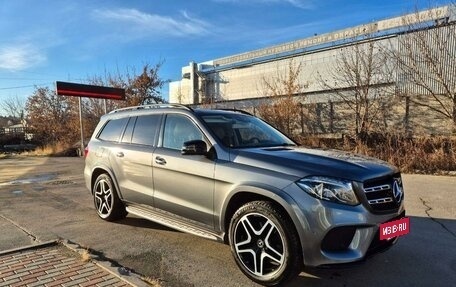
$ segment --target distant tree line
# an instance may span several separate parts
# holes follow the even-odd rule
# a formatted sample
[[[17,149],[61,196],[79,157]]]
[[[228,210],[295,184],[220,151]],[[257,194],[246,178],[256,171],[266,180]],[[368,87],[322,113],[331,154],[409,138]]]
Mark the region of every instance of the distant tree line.
[[[48,87],[37,87],[24,103],[17,97],[12,97],[1,102],[1,106],[5,112],[9,114],[9,119],[17,123],[21,122],[26,123],[28,132],[33,134],[33,141],[41,146],[58,144],[62,146],[71,146],[80,140],[79,104],[78,98],[69,96],[58,96],[55,90]],[[159,71],[163,62],[153,65],[145,63],[138,72],[134,67],[128,67],[123,71],[118,70],[114,73],[107,72],[102,76],[92,76],[86,80],[86,84],[115,87],[125,89],[126,93],[125,101],[106,100],[106,108],[108,112],[114,109],[146,103],[159,103],[164,101],[159,92],[166,82],[159,77]],[[105,112],[105,105],[104,100],[83,97],[82,108],[84,133],[86,137],[90,137],[100,118]]]

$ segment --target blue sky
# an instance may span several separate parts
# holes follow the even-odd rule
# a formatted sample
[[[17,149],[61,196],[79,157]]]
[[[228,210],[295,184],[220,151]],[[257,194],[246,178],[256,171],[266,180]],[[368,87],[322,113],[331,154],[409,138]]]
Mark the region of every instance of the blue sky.
[[[154,64],[164,60],[160,75],[163,80],[179,80],[181,68],[191,61],[200,62],[244,52],[298,39],[404,14],[413,11],[416,7],[423,9],[433,6],[446,4],[451,1],[371,0],[367,1],[311,0],[190,0],[144,1],[137,0],[123,1],[93,0],[89,1],[63,0],[46,1],[22,0],[0,0],[0,101],[17,96],[24,99],[33,92],[35,85],[52,87],[56,80],[64,81],[83,82],[89,77],[103,74],[107,71],[125,70],[127,66],[141,68],[144,63]],[[167,98],[168,89],[167,85],[161,93]]]

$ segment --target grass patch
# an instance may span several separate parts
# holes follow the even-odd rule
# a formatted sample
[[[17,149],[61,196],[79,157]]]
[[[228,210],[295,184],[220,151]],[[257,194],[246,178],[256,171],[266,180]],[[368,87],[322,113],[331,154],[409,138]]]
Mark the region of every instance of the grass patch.
[[[91,256],[89,251],[90,250],[86,249],[81,253],[81,260],[86,263],[87,261],[88,263],[91,259]]]
[[[140,279],[147,283],[151,285],[153,287],[161,287],[165,285],[162,285],[162,280],[161,280],[157,278],[153,278],[148,276],[144,276]]]
[[[39,147],[33,151],[27,153],[30,155],[35,156],[49,156],[59,154],[64,152],[64,151],[68,149],[68,145],[67,144],[59,143],[54,143],[56,144],[51,144],[43,146],[44,147]]]
[[[76,148],[68,144],[64,143],[53,143],[55,144],[50,144],[43,146],[39,146],[32,150],[25,151],[21,150],[10,150],[6,152],[0,154],[0,159],[10,157],[14,155],[33,156],[77,156]]]

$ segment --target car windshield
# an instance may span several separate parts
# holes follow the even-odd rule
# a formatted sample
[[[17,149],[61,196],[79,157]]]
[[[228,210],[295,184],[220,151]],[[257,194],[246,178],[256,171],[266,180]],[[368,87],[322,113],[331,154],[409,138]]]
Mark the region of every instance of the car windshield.
[[[231,148],[244,148],[265,147],[288,146],[294,146],[295,143],[277,130],[258,118],[244,114],[232,113],[211,114],[213,113],[200,116],[215,136],[219,139],[222,144]]]

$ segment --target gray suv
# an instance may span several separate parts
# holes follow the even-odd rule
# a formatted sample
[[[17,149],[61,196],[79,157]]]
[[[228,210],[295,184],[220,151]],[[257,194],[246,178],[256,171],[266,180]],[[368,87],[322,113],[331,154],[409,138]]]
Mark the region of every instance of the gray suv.
[[[102,117],[86,149],[85,182],[93,196],[95,208],[102,219],[111,221],[123,218],[129,213],[182,231],[229,244],[236,263],[245,275],[255,282],[268,286],[280,285],[297,275],[304,266],[326,266],[360,261],[374,253],[385,250],[397,241],[397,237],[379,240],[379,225],[405,216],[401,176],[398,170],[382,161],[333,150],[311,149],[300,147],[277,130],[255,116],[239,111],[194,109],[180,105],[147,105],[116,110]]]

